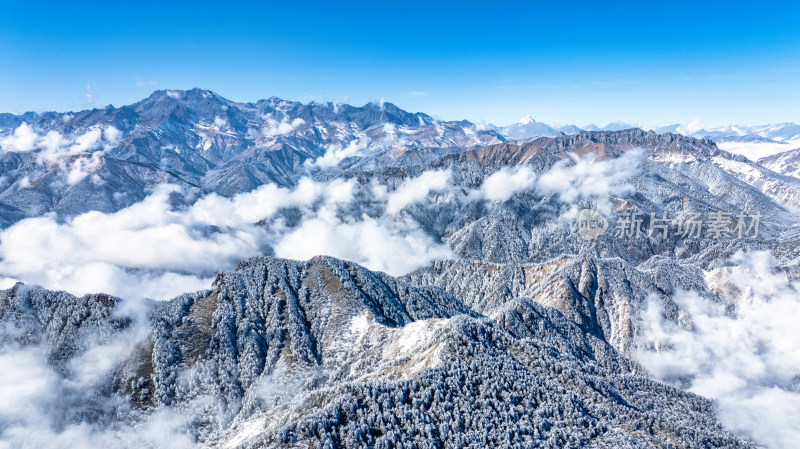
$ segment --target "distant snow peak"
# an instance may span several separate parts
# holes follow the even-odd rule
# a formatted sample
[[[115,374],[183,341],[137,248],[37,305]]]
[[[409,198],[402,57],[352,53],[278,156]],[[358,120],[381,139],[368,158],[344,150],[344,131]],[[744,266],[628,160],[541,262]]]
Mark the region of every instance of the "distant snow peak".
[[[517,122],[518,124],[523,125],[531,124],[536,122],[532,117],[530,114],[528,114]]]

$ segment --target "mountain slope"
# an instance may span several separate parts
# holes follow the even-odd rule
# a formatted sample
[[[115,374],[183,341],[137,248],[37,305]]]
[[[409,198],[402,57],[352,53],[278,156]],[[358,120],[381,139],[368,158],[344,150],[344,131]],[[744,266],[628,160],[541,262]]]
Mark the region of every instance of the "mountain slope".
[[[175,411],[189,419],[180,427],[203,447],[266,447],[318,445],[325,447],[484,446],[593,447],[751,447],[723,430],[716,422],[711,402],[646,379],[639,368],[616,353],[605,341],[584,333],[556,310],[523,299],[505,305],[487,318],[475,314],[460,301],[436,288],[419,288],[347,262],[321,257],[304,263],[260,257],[243,262],[235,273],[220,274],[211,290],[148,306],[149,320],[139,321],[125,301],[98,295],[79,298],[20,285],[1,293],[5,342],[31,347],[58,348],[48,360],[66,380],[78,380],[77,362],[113,341],[128,342],[70,405],[69,425],[98,426],[111,425],[124,434],[124,429]],[[37,329],[60,329],[36,339]],[[82,345],[60,344],[79,340]]]
[[[800,177],[800,148],[799,148],[759,159],[757,163],[775,172],[783,175],[797,178]]]
[[[21,213],[32,217],[51,210],[72,215],[90,210],[112,211],[138,202],[158,183],[173,183],[198,194],[212,192],[227,195],[249,191],[268,182],[290,187],[314,166],[304,165],[329,152],[334,156],[387,149],[468,147],[505,141],[496,131],[481,130],[468,121],[441,121],[422,113],[408,113],[389,103],[370,103],[362,107],[329,103],[301,103],[272,98],[254,103],[236,103],[207,90],[194,89],[187,91],[157,91],[146,99],[132,105],[67,113],[26,114],[22,116],[10,116],[0,124],[0,163],[4,176],[0,182],[0,202],[6,208],[16,208],[3,218],[10,223]],[[79,198],[90,198],[89,204]]]

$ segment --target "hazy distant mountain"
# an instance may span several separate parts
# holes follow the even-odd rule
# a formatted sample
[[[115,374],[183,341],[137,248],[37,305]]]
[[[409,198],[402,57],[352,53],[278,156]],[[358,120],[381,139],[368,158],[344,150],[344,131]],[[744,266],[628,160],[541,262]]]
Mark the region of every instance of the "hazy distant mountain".
[[[508,139],[520,141],[538,137],[554,137],[563,134],[574,134],[581,131],[616,131],[633,128],[640,128],[654,131],[660,134],[665,133],[675,133],[692,137],[709,138],[719,142],[770,143],[796,141],[800,140],[800,125],[792,123],[784,123],[755,126],[743,126],[733,125],[721,127],[704,129],[696,129],[678,124],[663,126],[647,126],[640,124],[632,124],[619,121],[612,122],[601,128],[593,124],[580,127],[573,125],[551,125],[536,121],[529,115],[518,122],[499,129]]]
[[[781,123],[756,126],[744,126],[734,125],[717,128],[704,129],[692,134],[706,137],[727,140],[731,140],[737,138],[754,138],[758,137],[774,141],[783,142],[796,140],[800,139],[800,125],[793,123]]]
[[[574,125],[548,125],[544,123],[537,122],[529,115],[528,115],[516,123],[506,126],[500,129],[501,132],[506,138],[514,140],[521,140],[538,137],[553,137],[564,134],[573,134],[582,130]]]

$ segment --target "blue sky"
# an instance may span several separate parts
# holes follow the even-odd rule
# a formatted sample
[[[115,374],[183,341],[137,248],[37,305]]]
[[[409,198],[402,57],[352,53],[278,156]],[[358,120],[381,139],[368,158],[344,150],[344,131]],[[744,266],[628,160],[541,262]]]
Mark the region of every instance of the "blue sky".
[[[17,113],[28,110],[74,110],[109,104],[120,105],[135,102],[157,89],[208,88],[232,100],[251,101],[272,96],[303,101],[344,100],[354,105],[384,98],[402,107],[447,119],[483,120],[503,125],[530,114],[539,121],[602,125],[615,120],[656,125],[687,123],[697,116],[710,126],[732,123],[751,124],[800,120],[800,1],[782,2],[549,2],[545,4],[486,2],[431,3],[413,1],[396,4],[377,2],[201,2],[161,4],[154,2],[0,2],[0,111]]]

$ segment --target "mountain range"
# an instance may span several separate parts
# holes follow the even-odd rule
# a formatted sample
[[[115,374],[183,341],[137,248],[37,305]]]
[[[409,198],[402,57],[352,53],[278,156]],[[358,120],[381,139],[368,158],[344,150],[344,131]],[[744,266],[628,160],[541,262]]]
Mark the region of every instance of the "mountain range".
[[[518,122],[504,126],[489,126],[508,138],[515,140],[522,140],[544,136],[553,137],[563,134],[569,135],[584,131],[616,131],[632,128],[651,130],[657,133],[675,133],[691,137],[710,138],[718,142],[786,143],[800,145],[800,125],[789,122],[755,126],[729,125],[720,127],[702,128],[694,122],[687,125],[676,124],[665,126],[655,126],[639,124],[632,124],[619,121],[613,122],[603,127],[599,127],[593,124],[580,127],[575,125],[548,124],[536,121],[528,115]]]
[[[381,159],[384,163],[415,163],[461,149],[565,135],[591,135],[574,126],[550,127],[529,118],[505,128],[481,127],[467,121],[442,121],[422,113],[408,113],[389,103],[370,103],[360,108],[338,103],[301,103],[272,98],[254,103],[231,102],[208,90],[195,89],[188,91],[158,91],[139,103],[118,108],[110,107],[71,113],[0,114],[0,166],[3,172],[0,182],[0,223],[5,226],[27,216],[36,216],[51,211],[72,216],[90,210],[115,211],[142,200],[155,185],[166,183],[179,185],[197,196],[211,192],[227,196],[250,191],[265,183],[293,186],[302,175],[334,167],[345,159],[362,156]],[[774,126],[694,132],[691,136],[729,139],[754,135],[786,141],[797,137],[797,125],[787,124]],[[619,131],[636,127],[614,122],[601,130]],[[660,134],[677,126],[654,131]]]
[[[172,447],[791,447],[797,432],[777,414],[763,413],[762,402],[794,410],[800,375],[795,322],[800,274],[800,183],[797,150],[757,159],[721,150],[715,131],[645,130],[618,123],[601,130],[546,126],[531,119],[501,129],[406,112],[387,102],[356,107],[337,103],[305,104],[273,98],[252,103],[235,103],[205,90],[159,91],[137,104],[70,113],[0,115],[0,275],[14,280],[0,295],[0,358],[11,367],[0,379],[0,391],[19,394],[15,405],[0,406],[0,445],[38,447],[36,434],[53,446]],[[607,220],[608,231],[588,240],[575,231],[580,209],[590,209]],[[721,131],[779,141],[797,138],[789,125]],[[152,285],[179,286],[190,276],[202,280],[200,290],[147,300]],[[119,290],[83,294],[99,280]],[[686,226],[703,219],[697,236]]]
[[[715,421],[713,404],[707,399],[650,381],[639,367],[622,357],[604,341],[585,333],[556,310],[523,298],[508,303],[489,316],[479,315],[440,288],[415,286],[337,259],[316,258],[304,263],[277,259],[252,259],[241,263],[236,272],[219,275],[211,289],[153,305],[146,319],[116,314],[125,302],[105,295],[74,296],[19,285],[2,293],[0,322],[18,331],[3,344],[39,347],[59,381],[57,393],[70,398],[71,406],[62,411],[66,430],[77,423],[108,427],[107,433],[127,438],[158,417],[157,409],[174,409],[186,428],[161,426],[160,444],[188,439],[214,447],[507,447],[753,447],[726,431]],[[84,345],[92,331],[102,335],[102,344],[123,346],[107,373],[81,380],[68,368],[91,356]],[[79,390],[80,382],[89,383],[89,391]],[[30,423],[32,429],[46,424]]]

